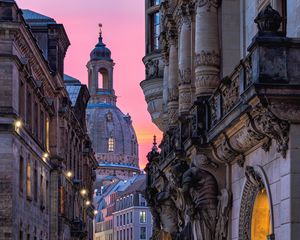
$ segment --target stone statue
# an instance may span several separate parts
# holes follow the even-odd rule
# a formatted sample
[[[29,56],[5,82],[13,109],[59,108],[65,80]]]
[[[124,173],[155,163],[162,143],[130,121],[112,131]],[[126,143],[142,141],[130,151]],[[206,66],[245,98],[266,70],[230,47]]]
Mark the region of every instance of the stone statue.
[[[162,230],[160,234],[162,238],[158,238],[161,239],[168,239],[172,240],[177,238],[176,237],[178,230],[178,221],[176,207],[171,197],[169,182],[168,182],[167,178],[163,172],[160,172],[160,182],[158,188],[157,186],[158,192],[156,199],[158,208],[158,212],[160,217],[160,221]]]
[[[201,169],[201,166],[198,166],[198,162],[193,159],[190,168],[183,174],[182,179],[182,190],[184,198],[186,205],[186,212],[190,219],[191,236],[190,240],[214,240],[215,238],[216,221],[217,211],[217,204],[218,186],[215,178],[212,174],[205,170]],[[190,225],[186,224],[187,228]]]
[[[227,237],[227,233],[229,216],[230,206],[231,208],[232,195],[230,191],[226,189],[222,189],[221,191],[221,195],[218,196],[218,201],[219,199],[217,211],[218,212],[217,217],[216,232],[215,236],[215,240],[225,240]]]
[[[186,208],[184,198],[182,192],[182,178],[183,174],[187,171],[189,167],[187,163],[185,161],[181,161],[181,162],[173,164],[173,165],[170,170],[170,181],[171,197],[175,204],[177,208],[178,223],[179,231],[181,232],[185,226],[185,223],[189,221],[187,221],[185,212]]]

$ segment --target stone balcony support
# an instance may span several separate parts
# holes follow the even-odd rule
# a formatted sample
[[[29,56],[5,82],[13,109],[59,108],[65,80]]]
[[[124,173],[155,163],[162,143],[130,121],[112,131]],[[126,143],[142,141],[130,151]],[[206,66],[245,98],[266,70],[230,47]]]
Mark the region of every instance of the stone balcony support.
[[[195,43],[195,77],[196,97],[210,95],[218,85],[219,81],[220,63],[219,45],[218,22],[218,0],[207,0],[205,1],[200,1],[196,4]]]
[[[176,36],[174,32],[170,30],[169,35],[169,65],[168,86],[168,115],[169,125],[170,127],[175,126],[176,126],[178,117],[178,51],[176,41]]]
[[[191,106],[191,68],[191,16],[187,15],[189,14],[183,10],[181,10],[182,14],[181,15],[180,23],[179,44],[179,114],[187,114]]]

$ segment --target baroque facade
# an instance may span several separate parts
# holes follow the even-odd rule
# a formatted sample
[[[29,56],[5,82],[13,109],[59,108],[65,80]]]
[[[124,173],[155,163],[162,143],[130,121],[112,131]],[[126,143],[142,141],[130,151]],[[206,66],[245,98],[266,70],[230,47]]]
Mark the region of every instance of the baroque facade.
[[[85,122],[85,110],[90,96],[87,87],[75,79],[65,75],[63,70],[65,54],[70,43],[62,24],[58,24],[54,19],[29,10],[20,10],[14,0],[0,0],[0,156],[0,239],[6,240],[39,239],[47,240],[70,239],[93,239],[93,221],[94,213],[91,203],[93,182],[94,178],[93,169],[97,166]]]
[[[296,16],[299,6],[298,1],[270,0],[146,0],[146,55],[143,60],[146,67],[146,78],[141,84],[152,120],[164,133],[159,152],[155,144],[148,156],[147,175],[147,200],[151,207],[154,220],[153,239],[192,239],[196,240],[225,239],[251,240],[272,239],[286,240],[299,238],[300,216],[300,193],[297,186],[300,174],[299,159],[300,136],[299,93],[300,80],[299,69],[299,20]]]

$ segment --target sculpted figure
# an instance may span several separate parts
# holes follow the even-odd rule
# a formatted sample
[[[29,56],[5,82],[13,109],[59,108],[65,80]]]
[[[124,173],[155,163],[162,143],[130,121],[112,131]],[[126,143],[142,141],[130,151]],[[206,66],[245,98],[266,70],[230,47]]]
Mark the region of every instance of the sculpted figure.
[[[214,240],[215,238],[216,219],[217,213],[217,200],[218,190],[217,183],[215,178],[212,174],[205,170],[201,169],[201,166],[197,166],[197,161],[193,160],[192,161],[190,168],[183,174],[182,179],[182,190],[185,201],[187,207],[186,211],[190,218],[191,229],[192,233],[191,232],[192,237],[191,240]]]
[[[171,197],[175,204],[177,208],[178,223],[179,231],[181,232],[185,226],[187,222],[189,222],[186,218],[185,209],[186,211],[186,206],[182,192],[182,177],[185,171],[187,171],[189,167],[185,161],[181,161],[183,162],[176,163],[171,167],[170,174],[170,181]]]
[[[218,206],[218,212],[216,229],[215,240],[225,240],[227,237],[227,228],[229,217],[229,211],[230,211],[232,195],[231,192],[226,189],[222,189],[221,191],[221,195],[218,196],[218,201],[219,199]]]
[[[163,230],[160,235],[161,235],[160,239],[166,240],[165,239],[175,240],[178,230],[178,223],[176,207],[171,197],[170,188],[168,181],[164,173],[161,173],[161,180],[158,188],[158,192],[156,200],[159,206],[158,210],[160,218],[161,227]]]

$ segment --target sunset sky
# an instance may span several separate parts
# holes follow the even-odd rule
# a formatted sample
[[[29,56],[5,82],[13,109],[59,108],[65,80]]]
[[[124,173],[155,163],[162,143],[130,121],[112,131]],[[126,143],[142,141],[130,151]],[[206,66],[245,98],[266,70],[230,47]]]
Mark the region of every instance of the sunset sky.
[[[89,59],[89,54],[94,47],[98,40],[98,23],[103,23],[103,41],[112,52],[112,57],[116,64],[114,70],[114,88],[118,97],[118,106],[125,114],[128,112],[132,116],[133,124],[135,128],[139,142],[140,160],[140,165],[143,169],[147,161],[146,156],[152,146],[153,135],[156,134],[160,140],[161,133],[151,121],[150,116],[147,111],[147,106],[141,89],[139,84],[145,77],[145,72],[142,58],[145,52],[144,11],[145,9],[143,0],[44,0],[15,0],[20,8],[32,10],[53,18],[59,23],[63,23],[71,43],[71,45],[68,50],[65,61],[65,73],[79,79],[83,83],[87,84],[87,72],[86,65]]]

